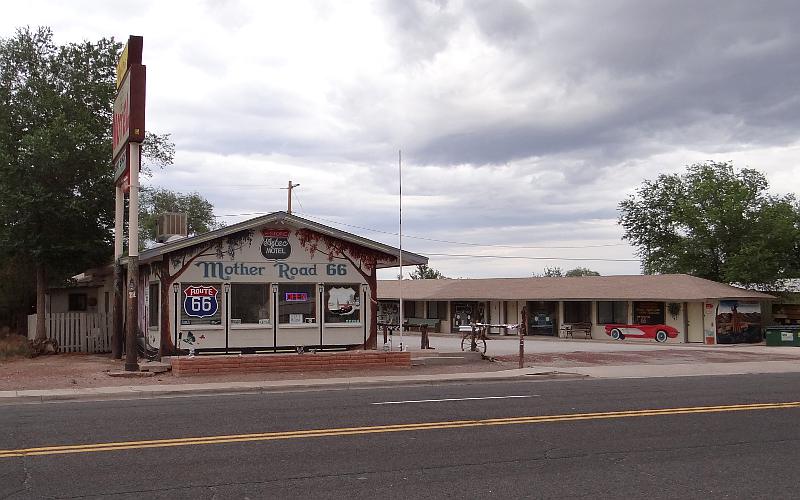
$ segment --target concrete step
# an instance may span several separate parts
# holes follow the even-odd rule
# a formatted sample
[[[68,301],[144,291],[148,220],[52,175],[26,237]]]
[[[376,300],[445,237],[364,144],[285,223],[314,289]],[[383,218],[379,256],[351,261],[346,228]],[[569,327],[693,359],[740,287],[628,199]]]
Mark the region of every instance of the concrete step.
[[[169,363],[153,361],[146,361],[141,363],[140,364],[140,372],[159,373],[163,373],[171,370],[171,366]]]

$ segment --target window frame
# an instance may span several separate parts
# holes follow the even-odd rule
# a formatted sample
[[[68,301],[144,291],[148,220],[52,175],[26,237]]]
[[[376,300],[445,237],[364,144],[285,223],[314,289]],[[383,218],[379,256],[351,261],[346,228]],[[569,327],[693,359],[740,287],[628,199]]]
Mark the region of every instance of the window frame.
[[[592,301],[564,301],[564,323],[567,324],[583,323],[587,323],[591,324],[592,320],[591,307]],[[579,311],[584,318],[579,319],[575,320],[568,317],[570,312],[570,306],[581,306],[581,308],[586,308],[585,314],[583,311]]]
[[[364,312],[362,307],[360,294],[361,292],[361,285],[358,283],[326,283],[323,287],[323,305],[322,318],[326,326],[342,327],[345,326],[361,326],[363,322],[363,316]],[[333,314],[329,309],[328,304],[330,290],[336,288],[344,288],[351,288],[354,292],[355,305],[357,306],[358,318],[356,321],[346,322],[348,321],[329,321],[329,317]]]
[[[220,302],[223,291],[223,286],[221,282],[206,283],[202,282],[181,282],[180,287],[179,302],[176,306],[181,309],[178,315],[179,328],[188,327],[204,329],[219,329],[224,328],[223,321],[224,318],[222,314],[223,306]],[[215,316],[204,318],[198,318],[187,315],[183,305],[185,298],[185,293],[187,288],[194,286],[209,286],[217,289],[217,304],[218,308]],[[209,318],[218,316],[218,320]],[[192,323],[191,321],[202,321],[204,322]],[[190,321],[189,323],[185,323],[185,321]]]
[[[157,282],[148,283],[148,329],[157,329],[160,325],[160,284]],[[155,295],[153,292],[155,289]]]
[[[308,327],[312,326],[317,327],[319,323],[317,297],[318,292],[316,283],[278,283],[278,292],[277,317],[275,320],[279,326],[283,328],[290,327],[298,328],[303,327]],[[286,290],[287,287],[292,288],[302,288],[307,287],[309,301],[312,305],[313,315],[313,321],[309,322],[304,316],[302,323],[283,322],[281,317],[283,316],[282,307],[286,307],[288,303],[283,299],[286,293],[303,293],[307,290]]]
[[[231,329],[247,329],[268,328],[272,328],[272,317],[273,313],[271,299],[271,289],[269,283],[231,283],[229,293],[228,321]],[[236,299],[236,288],[244,286],[263,287],[264,293],[266,316],[265,321],[261,323],[261,318],[255,323],[241,321],[242,318],[234,318],[234,302]],[[238,322],[234,323],[234,319],[241,320]]]
[[[629,301],[597,301],[597,325],[616,324],[627,324],[629,315]],[[601,318],[601,304],[611,304],[611,321],[603,321],[604,318]],[[624,313],[622,313],[623,318],[617,318],[616,304],[624,304]]]

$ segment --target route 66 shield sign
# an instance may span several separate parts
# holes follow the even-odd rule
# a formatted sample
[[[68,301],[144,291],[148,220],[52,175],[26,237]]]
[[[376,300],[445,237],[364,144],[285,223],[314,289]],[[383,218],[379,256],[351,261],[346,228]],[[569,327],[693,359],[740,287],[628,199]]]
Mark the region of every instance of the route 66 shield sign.
[[[201,286],[190,286],[185,289],[183,307],[186,314],[191,317],[204,318],[213,316],[217,313],[219,306],[217,297],[218,291],[214,286]]]

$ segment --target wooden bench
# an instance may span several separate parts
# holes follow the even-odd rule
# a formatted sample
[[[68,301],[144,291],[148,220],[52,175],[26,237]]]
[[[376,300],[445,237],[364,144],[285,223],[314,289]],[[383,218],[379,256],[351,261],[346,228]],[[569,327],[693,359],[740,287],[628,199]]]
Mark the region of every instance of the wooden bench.
[[[574,338],[574,333],[583,334],[586,339],[592,339],[592,324],[587,322],[580,322],[578,323],[570,323],[562,324],[560,328],[560,336],[564,338]]]
[[[412,328],[417,328],[418,330],[421,326],[426,325],[429,332],[438,331],[441,319],[412,318],[405,318],[404,325],[404,329],[409,330]]]

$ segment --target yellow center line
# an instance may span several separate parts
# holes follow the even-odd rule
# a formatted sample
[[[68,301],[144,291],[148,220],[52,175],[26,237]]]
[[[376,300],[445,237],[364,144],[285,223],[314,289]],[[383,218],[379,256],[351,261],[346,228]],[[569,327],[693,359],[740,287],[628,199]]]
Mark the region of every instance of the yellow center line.
[[[80,453],[214,444],[267,441],[319,437],[357,435],[381,433],[418,431],[437,429],[448,429],[483,426],[511,425],[624,418],[670,415],[714,413],[741,411],[800,408],[800,402],[790,402],[669,408],[606,412],[582,413],[498,418],[474,420],[463,420],[370,426],[273,432],[164,439],[53,446],[0,450],[0,458]]]

